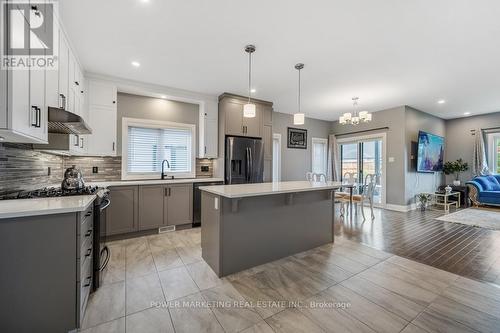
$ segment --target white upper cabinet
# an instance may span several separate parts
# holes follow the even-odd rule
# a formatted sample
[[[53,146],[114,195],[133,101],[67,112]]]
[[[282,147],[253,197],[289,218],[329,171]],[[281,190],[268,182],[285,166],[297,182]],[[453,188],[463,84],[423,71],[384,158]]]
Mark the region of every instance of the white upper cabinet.
[[[117,156],[117,150],[116,140],[117,132],[117,89],[115,85],[107,82],[95,80],[88,80],[88,94],[87,98],[88,106],[88,122],[92,130],[92,134],[88,136],[87,154],[98,156]]]
[[[45,105],[45,70],[39,68],[19,69],[2,70],[0,77],[2,91],[0,95],[3,101],[0,105],[0,136],[2,140],[9,142],[32,143],[47,143],[47,111]],[[19,38],[18,33],[24,31],[24,24],[30,24],[29,18],[12,15],[6,25],[8,32],[5,34],[11,38]],[[30,45],[30,34],[21,36],[26,39],[23,45]]]
[[[116,108],[117,94],[117,90],[116,86],[104,81],[91,80],[89,83],[89,107],[95,106],[111,108]]]
[[[218,158],[218,110],[216,105],[212,106],[205,104],[202,108],[200,105],[199,126],[199,139],[198,158]]]

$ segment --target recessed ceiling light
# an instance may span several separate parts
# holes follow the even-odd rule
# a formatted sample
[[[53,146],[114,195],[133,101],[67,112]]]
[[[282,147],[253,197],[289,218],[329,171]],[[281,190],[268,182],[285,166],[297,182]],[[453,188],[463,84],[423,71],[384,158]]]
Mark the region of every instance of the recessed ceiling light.
[[[256,89],[251,89],[251,93],[255,93],[256,91]]]
[[[149,0],[141,0],[141,2],[145,3],[149,3]]]
[[[471,114],[471,112],[465,112],[464,115],[466,116]]]
[[[141,64],[140,63],[136,61],[133,61],[131,62],[132,66],[136,67],[140,67]]]
[[[439,99],[437,103],[440,104],[444,104],[447,102],[443,99],[440,100]]]

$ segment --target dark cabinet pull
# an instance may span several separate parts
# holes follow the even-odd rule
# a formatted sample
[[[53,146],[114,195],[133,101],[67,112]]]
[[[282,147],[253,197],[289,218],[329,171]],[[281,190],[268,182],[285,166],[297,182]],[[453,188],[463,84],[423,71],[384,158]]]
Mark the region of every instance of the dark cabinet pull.
[[[60,94],[59,97],[60,95],[60,108],[62,109],[66,109],[66,98],[64,94]]]
[[[169,186],[169,191],[168,196],[171,196],[171,188]]]
[[[79,86],[79,82],[77,81],[73,82],[75,83],[75,85]]]
[[[206,156],[207,152],[207,148],[205,145],[204,149],[204,153]]]
[[[74,146],[78,147],[79,145],[79,136],[77,135],[75,135],[74,140]]]
[[[32,127],[36,127],[37,123],[37,107],[35,106],[31,106],[31,110],[30,117],[31,125]]]
[[[38,106],[37,108],[36,113],[37,114],[36,121],[37,124],[36,127],[39,128],[41,127],[41,110]]]
[[[90,256],[92,252],[92,248],[88,248],[90,249],[87,249],[87,251],[85,255],[85,257],[86,257]]]
[[[115,142],[113,142],[112,146],[112,150],[115,151]]]
[[[92,229],[89,229],[85,235],[85,237],[88,237],[92,235]]]
[[[164,196],[168,196],[168,188],[166,188],[168,187],[164,188]]]
[[[80,148],[84,148],[84,139],[82,138],[80,138]]]
[[[85,216],[87,217],[91,215],[93,213],[90,211],[86,213]]]
[[[84,287],[89,287],[91,285],[91,281],[92,277],[90,276],[89,275],[86,279],[88,282],[84,284]]]

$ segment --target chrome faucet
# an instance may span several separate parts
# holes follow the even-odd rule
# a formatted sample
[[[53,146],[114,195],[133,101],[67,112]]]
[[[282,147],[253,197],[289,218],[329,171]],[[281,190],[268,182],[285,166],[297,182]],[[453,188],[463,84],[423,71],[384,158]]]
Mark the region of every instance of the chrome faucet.
[[[169,169],[170,169],[170,165],[168,160],[166,159],[165,158],[162,162],[162,168],[161,175],[161,179],[164,180],[166,176],[164,171],[164,167],[165,163],[166,162]]]

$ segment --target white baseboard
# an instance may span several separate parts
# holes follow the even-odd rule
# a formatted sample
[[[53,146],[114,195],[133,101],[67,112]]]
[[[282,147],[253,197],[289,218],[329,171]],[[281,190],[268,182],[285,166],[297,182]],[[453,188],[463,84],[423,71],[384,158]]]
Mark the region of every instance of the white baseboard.
[[[417,205],[416,204],[406,205],[402,205],[386,204],[385,209],[394,211],[403,212],[408,212],[412,210],[416,210],[417,209]]]

